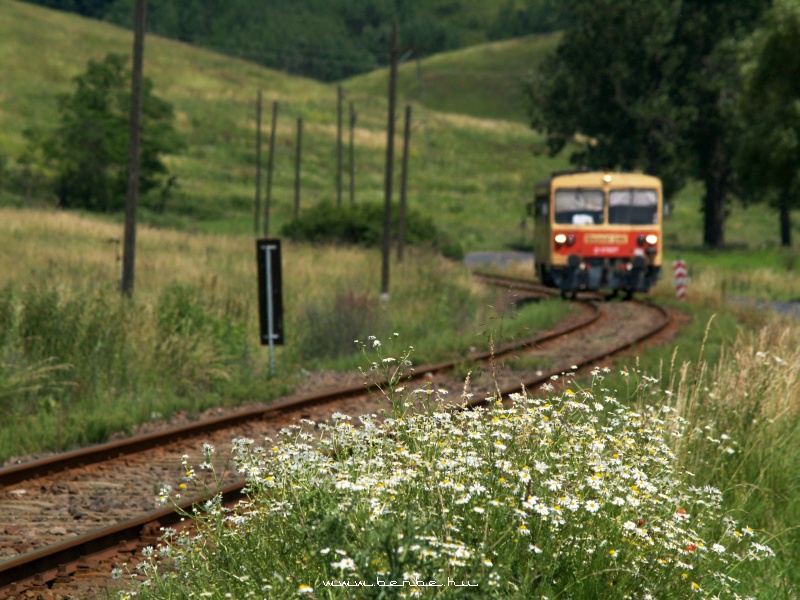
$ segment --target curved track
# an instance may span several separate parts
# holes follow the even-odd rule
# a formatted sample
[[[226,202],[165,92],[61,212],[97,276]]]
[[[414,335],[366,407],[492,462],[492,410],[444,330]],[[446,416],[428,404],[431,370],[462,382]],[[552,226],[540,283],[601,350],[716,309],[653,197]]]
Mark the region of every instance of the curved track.
[[[155,486],[167,483],[177,488],[184,476],[180,456],[188,454],[191,465],[203,461],[202,444],[211,442],[217,449],[217,472],[227,472],[221,483],[228,498],[235,502],[241,483],[225,463],[231,439],[275,437],[282,428],[302,417],[324,422],[334,410],[350,414],[380,412],[375,397],[360,385],[311,394],[157,433],[80,450],[0,470],[0,523],[8,523],[0,534],[0,599],[31,597],[27,594],[46,591],[54,597],[81,597],[75,592],[108,579],[112,566],[135,563],[137,550],[156,541],[159,527],[170,525],[179,519],[172,510],[154,510]],[[669,324],[669,314],[658,306],[639,302],[608,303],[580,300],[582,315],[562,329],[452,361],[415,367],[414,377],[440,389],[459,389],[464,379],[451,373],[467,363],[480,373],[473,376],[471,407],[500,392],[504,397],[525,387],[531,389],[564,372],[595,364],[611,355],[627,349],[656,334]],[[517,279],[480,275],[485,281],[511,289],[519,299],[553,294],[551,290]]]

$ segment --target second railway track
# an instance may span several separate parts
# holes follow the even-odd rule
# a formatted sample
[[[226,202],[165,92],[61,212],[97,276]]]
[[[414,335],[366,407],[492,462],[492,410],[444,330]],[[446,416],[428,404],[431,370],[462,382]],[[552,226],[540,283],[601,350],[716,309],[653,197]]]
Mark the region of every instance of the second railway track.
[[[359,384],[301,396],[198,423],[0,469],[0,523],[6,524],[0,534],[0,599],[34,597],[44,589],[54,597],[80,597],[79,591],[102,585],[113,565],[135,562],[136,549],[155,540],[157,528],[147,524],[157,520],[162,526],[175,519],[168,511],[153,512],[158,488],[165,483],[177,489],[184,477],[180,456],[188,454],[190,465],[203,461],[203,443],[215,445],[216,471],[228,473],[223,482],[232,498],[236,496],[238,474],[226,464],[232,439],[245,437],[257,440],[278,436],[280,429],[302,417],[323,422],[335,411],[353,415],[380,412],[376,400]],[[583,302],[580,316],[569,325],[534,338],[503,345],[490,352],[470,355],[461,360],[415,367],[413,377],[439,389],[448,389],[457,403],[465,382],[452,373],[455,367],[476,369],[471,379],[472,405],[480,404],[499,389],[504,397],[525,387],[531,389],[574,367],[591,366],[652,336],[669,326],[670,314],[656,305],[638,302],[611,303]],[[519,298],[545,294],[546,290],[523,281],[482,275],[495,284],[510,287]],[[516,369],[509,368],[509,362],[518,362]]]

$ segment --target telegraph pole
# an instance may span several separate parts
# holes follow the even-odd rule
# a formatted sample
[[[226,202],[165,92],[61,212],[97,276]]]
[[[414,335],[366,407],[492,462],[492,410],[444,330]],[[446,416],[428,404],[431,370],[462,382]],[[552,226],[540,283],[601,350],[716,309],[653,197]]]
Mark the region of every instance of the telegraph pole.
[[[351,206],[353,206],[355,201],[355,195],[354,188],[355,183],[354,148],[354,132],[356,121],[356,114],[352,100],[349,105],[350,118],[349,145],[349,193]]]
[[[391,240],[391,212],[394,142],[397,66],[398,40],[398,23],[394,20],[392,33],[390,53],[389,97],[385,175],[385,195],[382,257],[381,298],[388,299],[389,294],[389,275]]]
[[[337,207],[341,207],[342,197],[342,115],[343,109],[342,105],[343,99],[343,92],[341,86],[337,86],[337,144],[336,148],[337,154],[336,186],[337,190]]]
[[[297,117],[296,150],[295,173],[295,189],[294,212],[294,217],[296,220],[299,216],[300,196],[300,184],[301,162],[302,135],[303,121],[302,117]]]
[[[136,4],[131,95],[129,149],[128,174],[128,183],[126,203],[121,288],[122,293],[129,298],[133,297],[134,283],[136,228],[136,220],[140,164],[140,139],[142,104],[143,59],[146,12],[146,0],[137,0]]]
[[[404,251],[404,244],[406,213],[406,197],[408,170],[409,148],[410,139],[411,105],[407,105],[405,113],[404,137],[402,163],[400,200],[398,220],[398,234],[397,257],[398,262],[402,262]]]
[[[256,131],[256,183],[255,204],[254,231],[256,238],[258,235],[258,231],[260,220],[261,188],[261,127],[262,105],[262,92],[260,89],[257,96],[256,115],[257,126]]]
[[[273,102],[272,121],[272,125],[269,143],[269,154],[267,178],[266,199],[264,222],[264,235],[269,236],[270,215],[271,205],[271,199],[272,179],[274,163],[275,145],[276,130],[278,110],[278,101]]]

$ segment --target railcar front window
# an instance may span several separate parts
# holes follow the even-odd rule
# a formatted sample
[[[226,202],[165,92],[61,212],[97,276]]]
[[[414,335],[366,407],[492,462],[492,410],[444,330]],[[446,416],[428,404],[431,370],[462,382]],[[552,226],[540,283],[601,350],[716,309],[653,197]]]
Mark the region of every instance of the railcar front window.
[[[626,190],[611,190],[609,196],[609,224],[649,225],[658,223],[658,200],[656,190],[648,189],[630,189]]]
[[[604,192],[599,189],[560,189],[555,191],[555,222],[559,224],[586,225],[595,225],[602,224],[604,219]]]

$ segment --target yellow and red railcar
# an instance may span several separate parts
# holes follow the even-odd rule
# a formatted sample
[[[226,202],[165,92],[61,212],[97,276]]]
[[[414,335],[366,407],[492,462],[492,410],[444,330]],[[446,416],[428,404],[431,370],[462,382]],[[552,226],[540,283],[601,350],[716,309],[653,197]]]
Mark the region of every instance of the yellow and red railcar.
[[[622,291],[629,297],[635,292],[646,292],[655,284],[660,274],[662,259],[662,225],[663,205],[661,181],[656,177],[633,173],[603,172],[572,172],[557,174],[536,184],[533,206],[534,222],[534,255],[536,272],[543,284],[561,289],[562,295],[575,295],[578,291],[607,289],[615,293]]]

